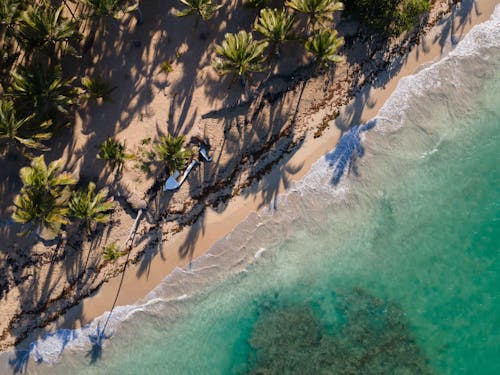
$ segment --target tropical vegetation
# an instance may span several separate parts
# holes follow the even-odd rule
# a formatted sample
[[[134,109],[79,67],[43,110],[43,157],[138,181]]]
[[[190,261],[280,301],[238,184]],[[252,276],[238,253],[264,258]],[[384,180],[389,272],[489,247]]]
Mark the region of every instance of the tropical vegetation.
[[[111,86],[109,82],[103,79],[101,76],[98,75],[92,78],[87,76],[81,79],[82,86],[84,89],[84,96],[89,99],[101,99],[105,102],[112,102],[111,94],[115,88]]]
[[[308,33],[316,30],[319,28],[324,28],[328,26],[330,22],[333,22],[334,13],[343,9],[343,4],[336,0],[287,0],[285,5],[299,13],[305,14],[308,20],[307,27]]]
[[[56,236],[60,232],[61,226],[69,223],[68,213],[69,211],[67,204],[71,194],[70,187],[78,182],[71,173],[62,172],[60,164],[56,162],[51,162],[47,167],[43,155],[33,159],[30,166],[20,169],[20,177],[23,185],[19,195],[17,195],[14,201],[15,209],[12,217],[17,222],[30,225],[23,235],[36,230],[40,235],[51,238]]]
[[[309,38],[305,45],[306,50],[312,54],[315,63],[320,67],[330,64],[335,64],[341,62],[342,58],[338,53],[344,42],[342,37],[338,37],[338,33],[336,30],[332,31],[328,29],[317,32]]]
[[[273,48],[273,52],[277,55],[279,55],[279,44],[285,41],[294,39],[295,36],[293,31],[293,27],[295,19],[294,15],[290,14],[284,9],[280,9],[282,10],[265,8],[260,10],[259,16],[255,21],[253,28],[265,37]]]
[[[160,136],[158,141],[153,146],[156,156],[156,160],[165,163],[166,167],[170,174],[173,174],[175,170],[179,170],[183,169],[188,160],[193,157],[193,151],[184,147],[185,136],[176,137],[169,135],[166,136]]]
[[[112,196],[108,198],[109,191],[106,187],[96,192],[96,185],[94,182],[90,182],[85,190],[73,191],[68,204],[69,211],[69,215],[80,221],[89,235],[98,223],[106,224],[110,219],[110,213],[115,207],[115,203]]]
[[[26,67],[22,66],[18,67],[17,71],[12,72],[12,83],[9,89],[9,95],[16,100],[17,103],[24,113],[35,113],[37,118],[41,120],[54,119],[58,115],[68,116],[70,113],[70,108],[75,102],[77,95],[75,88],[72,85],[74,78],[64,78],[61,65],[58,65],[44,69],[41,64],[33,64]]]
[[[109,137],[101,144],[97,158],[105,160],[107,164],[111,166],[111,171],[116,169],[119,173],[122,167],[125,160],[131,158],[131,155],[126,153],[126,148],[125,143],[116,140],[110,137]]]
[[[78,0],[83,4],[87,6],[91,9],[90,17],[100,18],[111,17],[117,19],[121,18],[125,14],[133,11],[138,9],[138,2],[128,6],[123,6],[123,0]]]
[[[216,45],[215,49],[217,56],[213,63],[213,66],[219,75],[235,74],[234,76],[241,79],[243,86],[245,86],[247,76],[252,72],[260,72],[264,70],[264,61],[263,52],[269,43],[266,41],[258,41],[254,40],[252,34],[243,30],[236,34],[227,33],[224,40],[220,45]]]
[[[217,10],[223,6],[213,4],[212,0],[179,0],[186,8],[183,10],[176,13],[177,16],[182,17],[190,15],[196,15],[200,18],[206,21],[212,18],[216,14]]]
[[[114,242],[113,243],[106,245],[104,249],[103,255],[102,255],[105,260],[110,261],[112,262],[116,260],[122,255],[120,251],[120,249],[118,243]]]
[[[31,53],[35,51],[43,51],[51,56],[57,51],[76,53],[76,51],[70,46],[69,42],[78,36],[77,23],[68,19],[63,16],[63,6],[56,8],[47,5],[45,1],[33,5],[29,5],[27,9],[21,13],[15,33],[16,40],[23,48],[26,53]]]
[[[49,140],[51,136],[51,132],[33,132],[28,129],[30,123],[35,116],[34,114],[18,119],[14,105],[12,101],[8,99],[0,99],[0,150],[3,152],[10,152],[14,148],[16,149],[25,155],[32,155],[25,149],[34,149],[44,151],[48,149],[41,141]],[[46,122],[40,125],[40,130],[49,127],[51,122]]]
[[[354,17],[359,19],[363,24],[379,32],[391,35],[395,35],[414,27],[418,22],[420,15],[429,10],[430,0],[345,0],[346,12]]]

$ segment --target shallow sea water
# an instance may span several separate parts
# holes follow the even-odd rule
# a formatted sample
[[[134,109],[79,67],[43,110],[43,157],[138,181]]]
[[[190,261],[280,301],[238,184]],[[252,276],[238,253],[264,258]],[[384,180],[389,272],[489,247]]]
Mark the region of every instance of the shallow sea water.
[[[449,57],[404,80],[370,126],[360,127],[346,134],[338,149],[317,162],[307,177],[279,201],[277,211],[254,214],[214,247],[208,255],[195,261],[190,271],[178,271],[166,279],[140,305],[118,309],[102,348],[88,341],[103,319],[74,335],[63,351],[52,339],[37,344],[29,355],[42,362],[55,362],[51,365],[29,363],[28,372],[44,374],[322,374],[500,374],[500,42],[500,7],[490,22],[475,28]],[[349,165],[351,173],[334,186],[331,179],[344,168],[342,161],[353,152],[357,155]]]

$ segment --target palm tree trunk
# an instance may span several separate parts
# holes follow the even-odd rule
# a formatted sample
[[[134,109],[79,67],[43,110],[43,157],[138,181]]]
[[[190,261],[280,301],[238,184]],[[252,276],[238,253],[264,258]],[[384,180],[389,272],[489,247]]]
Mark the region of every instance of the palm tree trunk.
[[[74,13],[70,7],[68,5],[66,0],[63,0],[63,2],[65,6],[68,10],[70,13],[72,17],[72,19],[73,21],[76,17]]]
[[[244,91],[244,94],[247,99],[249,98],[249,94],[247,82],[244,76],[245,75],[240,75],[240,82],[242,87]]]
[[[126,269],[129,262],[130,254],[132,249],[130,249],[127,254],[123,270],[118,288],[117,293],[113,302],[113,304],[104,325],[102,332],[104,333],[106,328],[117,302],[123,283]],[[134,241],[138,226],[140,220],[143,212],[142,209],[139,209],[132,227],[126,240],[120,247],[120,251],[122,251],[130,240]]]

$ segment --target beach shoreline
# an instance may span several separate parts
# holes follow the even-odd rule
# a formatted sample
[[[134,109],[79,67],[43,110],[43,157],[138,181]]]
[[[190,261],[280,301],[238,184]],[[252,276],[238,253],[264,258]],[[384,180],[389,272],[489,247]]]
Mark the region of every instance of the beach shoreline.
[[[444,44],[431,42],[444,33],[443,29],[449,25],[451,14],[444,16],[409,53],[401,56],[401,62],[393,61],[394,64],[402,64],[397,74],[393,77],[378,76],[374,79],[388,81],[384,87],[373,89],[366,84],[361,91],[322,132],[320,137],[314,138],[314,131],[309,131],[305,139],[293,154],[278,163],[257,183],[248,187],[246,194],[234,195],[221,213],[209,207],[192,226],[199,226],[190,257],[181,257],[178,250],[192,232],[188,226],[168,240],[164,249],[156,254],[150,262],[147,271],[138,275],[138,265],[129,265],[126,271],[116,305],[125,305],[135,303],[143,298],[170,273],[176,268],[186,267],[191,260],[204,254],[212,247],[215,242],[232,231],[237,224],[259,209],[275,209],[268,198],[263,196],[259,187],[263,184],[274,186],[275,197],[283,192],[307,173],[313,163],[332,149],[341,135],[341,129],[363,122],[373,117],[396,87],[399,79],[416,72],[424,64],[428,64],[445,55],[451,47],[451,40],[455,43],[462,38],[475,25],[486,21],[491,15],[496,3],[488,0],[476,4],[479,8],[471,12],[467,21],[462,27],[456,27],[457,33],[447,38]],[[28,342],[42,335],[41,331],[47,332],[63,328],[77,328],[86,324],[110,309],[121,281],[120,273],[103,284],[96,293],[79,301],[77,305],[70,308],[57,320],[40,329],[34,329],[24,342]],[[303,118],[310,116],[302,114],[300,121],[308,121],[316,124],[322,121],[334,105],[330,103],[317,111],[308,119]],[[298,171],[288,174],[287,170]],[[3,346],[4,351],[9,347]]]

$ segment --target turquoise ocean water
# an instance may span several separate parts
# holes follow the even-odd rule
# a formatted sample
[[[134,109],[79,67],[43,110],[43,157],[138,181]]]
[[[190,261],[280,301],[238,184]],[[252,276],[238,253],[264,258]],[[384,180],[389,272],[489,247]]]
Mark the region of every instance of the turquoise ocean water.
[[[338,149],[316,163],[309,174],[280,200],[276,211],[253,214],[227,237],[218,242],[208,255],[195,261],[191,270],[174,272],[139,305],[119,308],[112,318],[101,349],[92,338],[104,318],[77,332],[55,335],[32,346],[30,357],[43,363],[29,363],[27,372],[45,374],[321,374],[500,374],[500,7],[489,22],[476,26],[448,57],[405,79],[372,122],[347,133]],[[352,171],[335,185],[331,181],[342,168],[344,159],[354,151],[358,156],[346,167]]]

